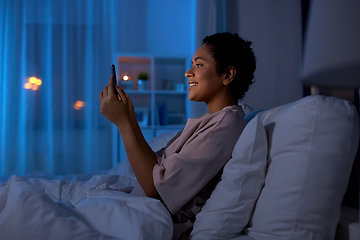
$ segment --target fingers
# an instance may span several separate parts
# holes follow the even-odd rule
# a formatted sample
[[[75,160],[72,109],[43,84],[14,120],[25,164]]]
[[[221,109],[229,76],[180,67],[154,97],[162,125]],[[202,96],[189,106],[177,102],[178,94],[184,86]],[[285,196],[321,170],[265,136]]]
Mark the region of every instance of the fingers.
[[[108,92],[109,92],[108,88],[108,84],[104,87],[103,92],[102,90],[99,94],[99,100],[101,104],[105,98],[106,99],[109,95]]]
[[[115,90],[116,88],[118,100],[122,101],[122,99],[119,92],[120,90],[118,89],[122,89],[117,85],[115,85]]]
[[[106,85],[107,91],[107,95],[111,98],[115,98],[115,97],[117,98],[116,94],[116,90],[114,85],[112,81],[112,77],[111,75],[109,83]]]
[[[127,100],[127,96],[123,89],[116,85],[116,89],[122,101],[125,102]]]
[[[114,77],[110,76],[108,84],[104,87],[103,91],[99,93],[99,99],[100,103],[101,103],[108,98],[117,98],[118,100],[127,99],[123,97],[126,96],[126,95],[122,89],[117,85],[114,86],[113,83],[113,78]],[[116,94],[116,90],[118,93],[120,94]]]

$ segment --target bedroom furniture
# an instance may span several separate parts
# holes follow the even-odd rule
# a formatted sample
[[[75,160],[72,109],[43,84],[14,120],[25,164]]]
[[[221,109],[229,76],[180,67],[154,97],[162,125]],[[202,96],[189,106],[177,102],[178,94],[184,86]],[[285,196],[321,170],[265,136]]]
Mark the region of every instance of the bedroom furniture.
[[[309,96],[294,102],[261,112],[249,122],[234,149],[233,157],[225,166],[223,176],[210,198],[198,215],[194,226],[193,239],[254,239],[259,240],[284,239],[321,239],[325,240],[334,239],[340,216],[341,204],[348,182],[354,158],[357,151],[359,136],[359,116],[354,106],[347,101],[331,97],[317,96]],[[243,230],[242,235],[235,238]]]
[[[360,240],[359,210],[346,206],[340,206],[347,186],[352,165],[357,150],[359,137],[359,116],[354,106],[347,101],[331,97],[319,96],[308,96],[297,101],[271,109],[263,111],[252,111],[247,113],[245,119],[250,120],[234,148],[233,156],[225,166],[221,180],[197,217],[191,239],[223,239],[246,240],[308,240],[312,239],[323,240],[330,240],[335,238],[338,240]],[[176,132],[168,132],[150,141],[154,150],[161,148]],[[245,105],[244,109],[251,109]]]
[[[190,115],[190,102],[188,101],[187,80],[184,74],[190,67],[190,59],[184,56],[160,56],[141,54],[129,54],[113,53],[113,60],[116,65],[118,84],[120,85],[124,84],[123,77],[125,74],[130,77],[134,87],[125,91],[131,98],[139,117],[140,126],[145,137],[148,140],[166,131],[178,131],[182,129]],[[137,75],[142,72],[148,73],[149,79],[149,88],[139,91]],[[126,155],[124,148],[116,128],[114,132],[117,146],[120,146],[120,152],[115,154],[114,163],[117,163],[118,159],[124,159]],[[113,149],[119,149],[118,147]]]

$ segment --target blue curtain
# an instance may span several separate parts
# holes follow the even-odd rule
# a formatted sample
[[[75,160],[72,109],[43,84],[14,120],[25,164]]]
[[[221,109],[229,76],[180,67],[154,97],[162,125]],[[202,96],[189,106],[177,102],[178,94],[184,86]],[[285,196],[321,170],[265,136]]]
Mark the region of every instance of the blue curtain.
[[[52,174],[79,173],[93,172],[111,168],[113,163],[111,125],[99,112],[98,95],[106,84],[110,74],[112,39],[111,30],[114,1],[82,0],[1,0],[0,6],[0,176],[21,175],[36,171],[40,171]]]

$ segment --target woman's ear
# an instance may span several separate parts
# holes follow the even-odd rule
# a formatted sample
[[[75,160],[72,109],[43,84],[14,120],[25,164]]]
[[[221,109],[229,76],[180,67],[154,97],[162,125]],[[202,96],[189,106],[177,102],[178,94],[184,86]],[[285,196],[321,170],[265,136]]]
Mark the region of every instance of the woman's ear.
[[[232,66],[231,66],[227,68],[225,74],[224,72],[223,84],[225,85],[229,85],[233,80],[236,74],[236,68]]]

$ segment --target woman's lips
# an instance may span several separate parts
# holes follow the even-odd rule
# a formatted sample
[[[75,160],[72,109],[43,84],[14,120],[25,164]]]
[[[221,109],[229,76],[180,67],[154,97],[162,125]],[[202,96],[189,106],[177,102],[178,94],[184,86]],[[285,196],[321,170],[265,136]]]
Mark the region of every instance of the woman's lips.
[[[190,81],[188,90],[190,91],[190,89],[191,89],[197,85],[199,84],[195,82],[191,82]]]

